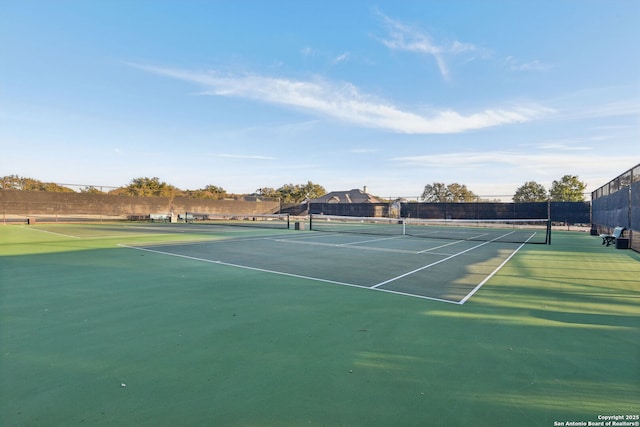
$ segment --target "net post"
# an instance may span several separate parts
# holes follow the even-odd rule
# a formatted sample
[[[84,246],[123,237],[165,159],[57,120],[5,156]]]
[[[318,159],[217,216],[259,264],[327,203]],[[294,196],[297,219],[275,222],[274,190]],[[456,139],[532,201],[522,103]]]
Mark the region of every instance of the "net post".
[[[309,214],[309,230],[313,230],[313,214]]]
[[[286,215],[287,229],[290,229],[290,215],[288,212]]]
[[[550,245],[551,243],[551,223],[552,218],[551,211],[551,199],[550,196],[547,200],[547,237],[546,235],[547,244]]]
[[[405,236],[406,236],[406,222],[405,218],[401,218],[402,224],[402,235]]]

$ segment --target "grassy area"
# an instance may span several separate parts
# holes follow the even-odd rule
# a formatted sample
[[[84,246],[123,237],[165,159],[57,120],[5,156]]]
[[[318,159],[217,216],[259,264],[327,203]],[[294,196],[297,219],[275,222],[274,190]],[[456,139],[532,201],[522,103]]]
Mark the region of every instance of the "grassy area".
[[[556,421],[597,421],[598,415],[640,413],[640,255],[632,251],[602,247],[598,239],[582,233],[555,233],[552,246],[534,245],[525,247],[465,305],[455,305],[327,284],[123,248],[116,244],[195,239],[203,236],[124,235],[116,229],[42,225],[40,233],[23,226],[0,226],[0,425],[104,425],[335,426],[514,425],[551,426]],[[262,232],[248,229],[243,235]]]

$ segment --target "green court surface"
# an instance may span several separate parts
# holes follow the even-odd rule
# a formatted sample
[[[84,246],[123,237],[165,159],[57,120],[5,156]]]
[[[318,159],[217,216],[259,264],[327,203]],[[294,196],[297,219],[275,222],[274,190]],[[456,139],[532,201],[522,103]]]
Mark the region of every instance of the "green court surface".
[[[597,422],[600,416],[622,415],[632,417],[640,413],[640,253],[602,246],[599,239],[581,232],[554,232],[551,246],[366,235],[361,236],[305,231],[176,224],[38,224],[0,226],[0,426],[126,425],[315,426],[550,426],[568,422]]]

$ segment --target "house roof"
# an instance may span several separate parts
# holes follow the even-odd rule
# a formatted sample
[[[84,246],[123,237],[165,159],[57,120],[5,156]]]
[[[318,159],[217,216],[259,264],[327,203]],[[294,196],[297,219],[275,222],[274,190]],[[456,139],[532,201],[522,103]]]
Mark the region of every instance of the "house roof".
[[[319,198],[309,200],[310,203],[380,203],[380,200],[373,196],[359,189],[354,189],[347,191],[337,191],[331,192]]]

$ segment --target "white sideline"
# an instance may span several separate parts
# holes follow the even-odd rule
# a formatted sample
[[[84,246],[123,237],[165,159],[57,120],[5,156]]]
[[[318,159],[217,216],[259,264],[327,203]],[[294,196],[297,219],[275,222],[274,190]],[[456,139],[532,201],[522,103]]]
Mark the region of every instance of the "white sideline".
[[[459,252],[437,261],[432,263],[413,270],[403,274],[379,283],[370,288],[377,288],[384,285],[408,276],[436,265],[456,257],[472,250],[490,243],[490,241],[487,241],[467,249],[463,251]]]
[[[71,238],[75,238],[79,239],[82,237],[78,236],[70,235],[66,234],[49,231],[40,229],[23,226],[21,227],[24,229],[45,233]]]
[[[419,268],[390,279],[379,283],[370,288],[376,289],[384,285],[416,273],[451,259],[504,237],[514,232],[511,232],[492,240],[484,242],[460,252]],[[491,273],[468,294],[461,300],[457,302],[453,301],[447,301],[455,304],[462,305],[473,295],[492,277],[523,247],[525,243],[529,241],[534,235],[533,233],[528,239],[517,248]]]
[[[318,278],[290,273],[253,267],[216,260],[212,260],[184,255],[138,247],[120,244],[118,246],[131,249],[155,253],[165,255],[188,259],[198,261],[228,266],[250,270],[292,277],[335,284],[346,286],[357,287],[366,289],[370,287],[367,286],[354,284],[326,279]]]
[[[534,235],[532,235],[506,258],[500,265],[481,282],[468,294],[458,303],[461,305],[463,304],[472,296],[490,279],[518,252]]]

